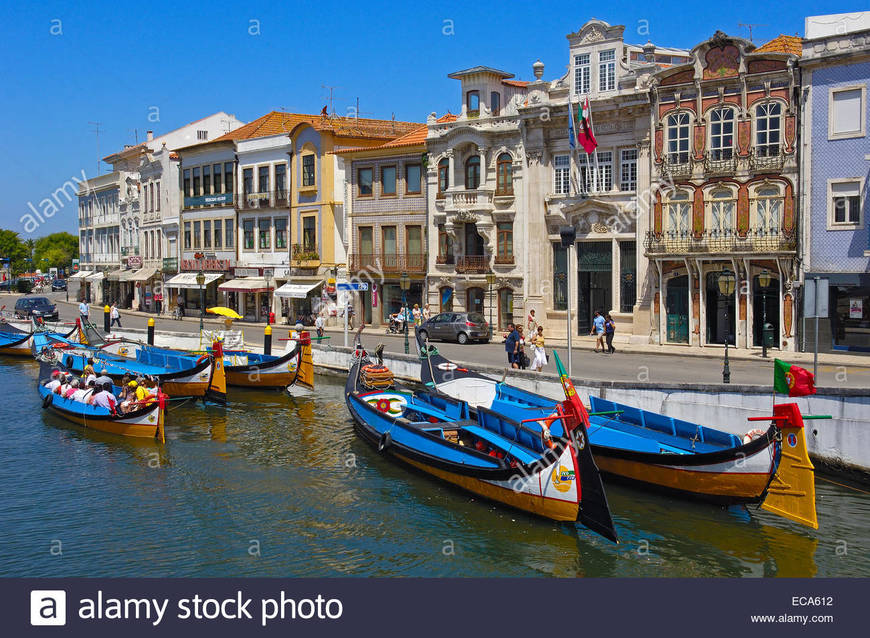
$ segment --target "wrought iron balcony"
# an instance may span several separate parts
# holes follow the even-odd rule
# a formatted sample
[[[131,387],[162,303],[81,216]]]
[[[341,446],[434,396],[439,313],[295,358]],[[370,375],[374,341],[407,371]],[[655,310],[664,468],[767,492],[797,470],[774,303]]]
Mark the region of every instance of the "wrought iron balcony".
[[[784,164],[784,155],[780,146],[762,146],[753,148],[750,157],[750,164],[751,170],[758,172],[780,172]]]
[[[499,265],[515,265],[515,259],[513,255],[496,255],[494,258],[494,264]]]
[[[473,255],[469,256],[461,256],[456,258],[455,269],[457,273],[472,274],[485,274],[488,270],[488,257],[484,255]]]
[[[441,265],[451,265],[455,263],[455,259],[454,255],[450,254],[451,255],[436,255],[436,264]]]
[[[351,270],[355,272],[370,270],[375,272],[396,273],[404,272],[415,273],[425,273],[427,269],[427,254],[371,254],[351,253]]]
[[[690,231],[665,231],[659,234],[648,232],[644,244],[647,256],[738,253],[771,253],[796,252],[796,232],[764,227],[746,229],[744,233],[733,230],[724,231],[709,229],[701,233],[694,233]]]
[[[704,164],[705,172],[709,175],[728,175],[732,174],[736,171],[737,163],[737,158],[735,153],[729,149],[725,151],[708,151],[705,156]]]
[[[665,153],[662,169],[662,173],[669,175],[673,179],[689,178],[692,173],[692,163],[691,156],[687,153],[683,154],[677,153]]]
[[[275,190],[271,191],[252,193],[243,193],[238,196],[236,202],[239,210],[253,210],[267,208],[284,208],[288,206],[288,190]]]

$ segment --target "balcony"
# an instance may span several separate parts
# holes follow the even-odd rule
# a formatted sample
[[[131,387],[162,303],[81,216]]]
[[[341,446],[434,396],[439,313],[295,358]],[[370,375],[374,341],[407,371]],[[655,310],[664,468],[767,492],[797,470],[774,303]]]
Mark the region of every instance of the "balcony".
[[[318,268],[321,262],[319,254],[315,248],[307,248],[300,244],[293,244],[291,254],[291,265],[295,267],[304,268]]]
[[[436,255],[436,265],[452,265],[455,263],[455,259],[454,255],[451,254],[447,255]]]
[[[236,201],[237,206],[239,210],[253,210],[267,208],[284,208],[288,207],[288,190],[276,190],[256,193],[244,193],[239,195]]]
[[[513,266],[515,263],[515,259],[513,255],[496,255],[494,259],[494,264],[500,266]]]
[[[705,156],[704,164],[706,175],[731,175],[736,172],[737,164],[737,159],[732,150],[729,157],[725,157],[722,151],[709,151]]]
[[[393,273],[407,272],[412,273],[425,273],[427,269],[427,254],[368,254],[352,253],[351,258],[351,271],[356,272],[367,270],[376,272]]]
[[[462,256],[456,258],[456,262],[455,269],[457,273],[470,274],[485,274],[488,270],[488,257],[483,255],[473,255],[471,256]]]
[[[662,173],[670,176],[672,180],[691,178],[692,172],[692,165],[690,156],[686,153],[682,158],[677,155],[666,154],[662,166]]]
[[[699,234],[688,232],[677,232],[667,231],[660,234],[648,231],[644,244],[647,256],[676,256],[705,254],[752,253],[793,253],[796,249],[796,232],[762,227],[748,229],[744,235],[734,231],[707,230]]]
[[[120,252],[121,256],[132,256],[141,254],[138,247],[121,247]]]
[[[753,148],[750,158],[750,167],[753,172],[774,172],[778,173],[782,171],[784,163],[784,155],[779,147],[762,146]]]
[[[494,193],[490,190],[479,190],[463,190],[449,191],[444,194],[444,199],[436,199],[436,203],[440,206],[443,204],[445,212],[451,213],[460,211],[477,212],[492,212],[494,205],[493,197]]]

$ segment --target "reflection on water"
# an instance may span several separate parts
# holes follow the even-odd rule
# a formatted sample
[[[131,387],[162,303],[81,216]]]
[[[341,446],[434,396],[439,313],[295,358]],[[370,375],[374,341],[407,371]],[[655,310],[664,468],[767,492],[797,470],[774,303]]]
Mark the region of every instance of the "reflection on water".
[[[549,522],[481,500],[386,460],[356,437],[344,405],[341,381],[318,376],[318,397],[291,398],[282,393],[232,389],[226,409],[193,402],[172,402],[168,416],[166,446],[82,430],[43,411],[32,387],[37,366],[27,361],[0,360],[0,380],[10,400],[0,405],[0,424],[5,461],[0,467],[0,537],[4,538],[0,575],[35,576],[344,576],[870,576],[870,562],[866,550],[870,517],[867,495],[818,481],[820,531],[809,530],[754,508],[723,508],[687,502],[608,483],[608,495],[621,540],[618,547],[572,525]]]

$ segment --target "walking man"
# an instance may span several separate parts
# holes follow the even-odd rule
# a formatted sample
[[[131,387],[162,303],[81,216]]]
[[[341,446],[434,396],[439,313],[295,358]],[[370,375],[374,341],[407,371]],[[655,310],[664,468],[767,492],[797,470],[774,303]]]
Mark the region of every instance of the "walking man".
[[[110,327],[112,327],[117,323],[118,327],[122,328],[120,320],[120,315],[119,311],[115,302],[114,301],[111,307],[110,314],[111,320]]]
[[[505,341],[505,348],[509,365],[513,368],[519,368],[517,357],[519,346],[520,337],[515,325],[509,322],[508,327],[509,333]]]
[[[605,335],[606,339],[607,351],[609,354],[613,354],[616,351],[612,344],[615,332],[615,324],[610,314],[608,313],[605,319]]]
[[[82,300],[79,305],[79,309],[82,326],[88,323],[89,311],[89,307],[86,301]]]
[[[593,327],[589,334],[595,334],[597,338],[594,350],[595,352],[599,352],[599,345],[601,353],[605,352],[605,320],[600,311],[595,311],[593,321]]]

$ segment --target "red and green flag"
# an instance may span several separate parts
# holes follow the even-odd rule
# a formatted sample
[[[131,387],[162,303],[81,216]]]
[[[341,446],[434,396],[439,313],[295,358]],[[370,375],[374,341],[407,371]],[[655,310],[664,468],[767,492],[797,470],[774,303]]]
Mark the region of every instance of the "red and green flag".
[[[785,394],[791,397],[808,395],[816,393],[814,375],[805,369],[780,360],[776,358],[774,372],[774,389],[776,393]]]
[[[596,149],[598,145],[593,133],[591,119],[591,114],[588,97],[578,105],[578,124],[577,139],[588,155]]]

